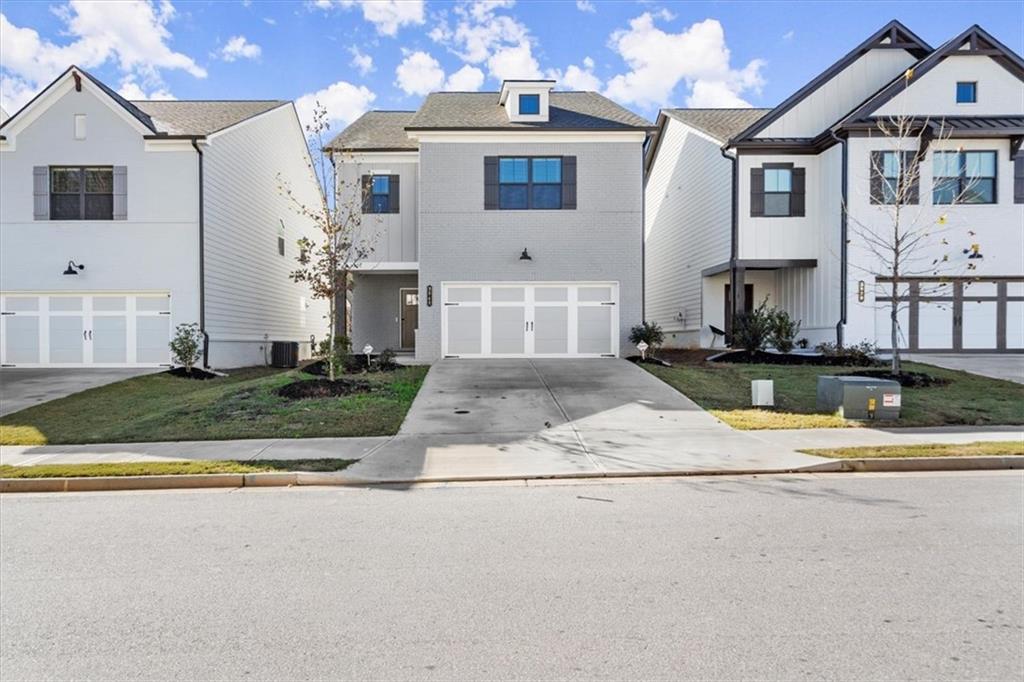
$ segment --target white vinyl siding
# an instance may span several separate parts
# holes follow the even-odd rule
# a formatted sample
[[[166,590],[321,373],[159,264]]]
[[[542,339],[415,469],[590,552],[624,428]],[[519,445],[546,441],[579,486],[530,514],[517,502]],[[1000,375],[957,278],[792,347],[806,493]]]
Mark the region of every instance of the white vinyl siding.
[[[667,121],[656,159],[646,185],[645,236],[645,318],[658,324],[668,333],[668,345],[681,345],[697,340],[671,334],[682,332],[699,332],[706,322],[702,322],[701,291],[701,270],[729,261],[730,250],[732,163],[721,156],[719,148],[722,143],[671,118]]]
[[[282,106],[213,136],[204,152],[206,328],[211,337],[211,363],[221,367],[261,363],[264,339],[302,342],[301,353],[306,354],[311,334],[322,339],[326,333],[326,301],[312,299],[308,287],[292,282],[288,274],[297,268],[295,242],[304,235],[317,240],[319,233],[310,219],[299,216],[278,187],[278,174],[288,179],[294,197],[309,207],[320,205],[315,181],[307,166],[302,132],[291,106]],[[284,238],[286,257],[279,256],[278,238]]]

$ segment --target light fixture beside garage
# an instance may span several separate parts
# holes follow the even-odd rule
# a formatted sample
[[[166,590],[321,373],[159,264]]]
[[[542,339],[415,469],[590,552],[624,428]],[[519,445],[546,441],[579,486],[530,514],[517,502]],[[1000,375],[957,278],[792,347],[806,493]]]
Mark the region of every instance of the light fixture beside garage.
[[[519,260],[526,261],[532,261],[532,257],[529,254],[527,248],[524,248],[519,258]]]
[[[67,268],[63,271],[62,275],[78,275],[80,271],[84,270],[86,266],[77,264],[73,260],[69,260]]]

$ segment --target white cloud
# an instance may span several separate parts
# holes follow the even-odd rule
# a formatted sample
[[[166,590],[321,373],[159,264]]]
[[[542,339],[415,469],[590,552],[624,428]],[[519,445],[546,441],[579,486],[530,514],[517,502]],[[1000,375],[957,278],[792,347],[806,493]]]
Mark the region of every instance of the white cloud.
[[[262,19],[264,23],[271,26],[275,26],[277,23],[276,19],[269,17],[265,17]]]
[[[583,12],[592,13],[596,13],[597,10],[595,5],[589,0],[576,0],[576,6],[579,11]]]
[[[129,76],[122,81],[118,90],[119,94],[129,100],[173,100],[177,98],[167,90],[163,88],[157,88],[148,92],[143,89],[133,78]]]
[[[343,81],[339,81],[321,90],[303,95],[296,100],[295,104],[300,120],[304,126],[311,122],[313,112],[317,101],[326,108],[329,121],[333,127],[337,125],[344,126],[352,122],[368,110],[377,96],[365,86],[359,86]]]
[[[782,39],[785,41],[790,41],[794,38],[795,34],[795,30],[789,30],[789,31],[784,34],[783,33]]]
[[[232,36],[220,51],[221,58],[228,62],[232,62],[241,59],[256,59],[260,57],[262,52],[261,47],[257,44],[249,43],[243,35]]]
[[[0,95],[4,108],[12,111],[17,109],[70,65],[75,64],[87,69],[98,67],[110,61],[115,62],[122,75],[158,91],[163,86],[160,76],[161,69],[182,70],[198,78],[204,78],[207,72],[188,55],[173,50],[168,44],[172,37],[167,27],[175,15],[175,10],[169,0],[162,0],[159,4],[146,0],[112,3],[87,2],[83,0],[73,0],[55,11],[65,26],[61,34],[71,41],[61,45],[41,38],[38,32],[30,28],[16,26],[0,13],[0,68],[4,86]]]
[[[425,95],[442,88],[445,80],[445,73],[436,59],[426,52],[416,51],[407,55],[396,69],[396,85],[408,95]]]
[[[373,60],[372,56],[364,53],[356,46],[351,46],[349,50],[353,57],[349,64],[358,70],[361,75],[365,76],[374,70]]]
[[[425,20],[424,15],[424,0],[333,0],[315,0],[314,6],[325,10],[335,6],[349,9],[359,5],[365,20],[374,24],[378,34],[394,37],[397,33],[399,28],[408,24],[423,24]]]
[[[739,71],[730,67],[730,54],[721,24],[717,20],[709,19],[695,23],[680,33],[668,33],[655,26],[653,14],[645,13],[630,21],[629,28],[615,31],[611,36],[609,46],[621,56],[630,70],[615,76],[608,81],[604,94],[624,104],[633,104],[643,107],[658,107],[670,104],[676,87],[681,81],[691,90],[686,105],[693,107],[742,107],[751,105],[741,96],[748,92],[759,92],[764,82],[760,72],[765,62],[755,58]]]
[[[554,70],[548,71],[548,76],[558,81],[557,86],[560,89],[580,91],[599,91],[602,86],[602,80],[593,73],[595,64],[593,59],[585,57],[583,61],[583,66],[571,65],[567,67],[564,73]]]
[[[478,91],[484,83],[485,75],[483,71],[471,65],[467,64],[457,71],[451,74],[447,79],[445,83],[445,90],[452,91]]]
[[[462,60],[470,64],[486,64],[489,75],[498,80],[509,78],[537,78],[541,76],[539,65],[532,53],[533,40],[525,24],[506,14],[498,14],[498,10],[507,10],[514,6],[513,0],[480,0],[456,6],[454,12],[456,20],[453,28],[444,20],[428,33],[432,40],[445,46]]]

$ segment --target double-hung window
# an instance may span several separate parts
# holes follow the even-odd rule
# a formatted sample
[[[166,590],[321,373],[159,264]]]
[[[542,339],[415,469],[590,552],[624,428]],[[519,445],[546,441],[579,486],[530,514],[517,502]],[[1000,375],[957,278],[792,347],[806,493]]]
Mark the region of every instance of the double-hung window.
[[[507,157],[499,159],[499,209],[562,209],[562,159],[558,157],[551,158]]]
[[[935,151],[933,161],[933,204],[965,203],[970,204],[991,204],[996,203],[997,152],[993,151],[977,151],[951,152]]]
[[[50,220],[113,220],[113,200],[114,184],[112,167],[50,167]]]
[[[362,175],[362,213],[367,214],[386,214],[399,212],[399,176],[384,174]]]
[[[919,201],[917,152],[909,150],[871,151],[871,169],[870,197],[872,204],[892,205],[898,202],[902,204],[917,204]]]
[[[791,216],[792,185],[792,168],[764,168],[764,216]]]

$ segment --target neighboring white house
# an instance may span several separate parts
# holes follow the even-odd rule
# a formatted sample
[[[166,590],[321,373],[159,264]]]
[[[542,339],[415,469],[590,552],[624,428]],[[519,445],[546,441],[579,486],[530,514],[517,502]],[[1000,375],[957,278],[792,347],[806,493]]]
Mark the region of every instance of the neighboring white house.
[[[554,81],[505,81],[500,92],[440,92],[429,95],[417,112],[368,112],[329,144],[345,187],[361,188],[364,237],[374,244],[374,253],[355,273],[352,295],[352,346],[414,350],[419,359],[449,357],[612,357],[636,352],[628,345],[628,329],[642,320],[642,148],[651,128],[650,123],[594,92],[553,92]]]
[[[311,337],[326,333],[325,304],[312,300],[306,288],[289,281],[299,237],[314,236],[314,225],[297,214],[278,188],[279,173],[306,202],[315,203],[318,190],[301,127],[290,101],[127,101],[89,74],[73,65],[0,127],[0,351],[3,366],[159,366],[171,363],[168,342],[177,324],[199,323],[206,337],[205,364],[221,368],[264,364],[268,341],[299,341],[302,355],[309,355]]]
[[[899,22],[892,21],[780,105],[770,110],[666,110],[659,115],[658,130],[647,156],[645,236],[647,317],[666,328],[671,345],[708,347],[715,340],[709,326],[728,330],[733,314],[765,300],[803,322],[800,336],[811,342],[874,343],[883,349],[891,347],[885,280],[866,243],[867,229],[884,233],[889,207],[877,191],[883,181],[876,162],[895,154],[893,139],[880,130],[896,116],[913,123],[915,145],[920,131],[924,147],[916,202],[906,210],[917,223],[959,227],[918,253],[913,275],[901,278],[901,348],[993,353],[1024,349],[1024,157],[1020,152],[1024,131],[1024,60],[976,25],[934,50]],[[972,188],[970,204],[947,206],[944,188],[955,182]],[[976,244],[982,257],[966,261]],[[951,255],[952,263],[928,264]]]

